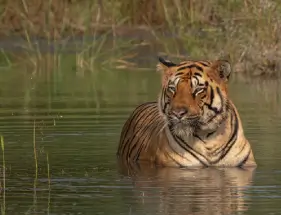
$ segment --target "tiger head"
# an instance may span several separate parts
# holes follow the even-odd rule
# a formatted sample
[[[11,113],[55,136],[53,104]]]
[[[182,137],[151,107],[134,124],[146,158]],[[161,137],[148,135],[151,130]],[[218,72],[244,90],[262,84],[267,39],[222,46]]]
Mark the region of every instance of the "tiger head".
[[[192,133],[196,131],[211,131],[215,130],[227,115],[227,111],[229,108],[229,103],[227,90],[227,86],[231,71],[231,67],[229,62],[225,60],[207,61],[185,61],[178,64],[159,58],[159,62],[156,69],[162,73],[162,91],[159,100],[160,109],[168,123],[171,130],[175,133],[179,135],[188,133]]]

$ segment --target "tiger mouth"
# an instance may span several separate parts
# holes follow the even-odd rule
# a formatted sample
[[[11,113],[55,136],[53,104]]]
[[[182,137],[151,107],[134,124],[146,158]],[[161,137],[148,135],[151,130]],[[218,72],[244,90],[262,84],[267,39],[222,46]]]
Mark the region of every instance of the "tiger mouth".
[[[189,116],[183,119],[185,121],[198,121],[200,119],[200,115],[192,115],[190,116]]]
[[[192,115],[188,116],[185,116],[181,118],[178,118],[173,116],[169,116],[169,119],[172,121],[179,122],[177,123],[192,122],[199,121],[200,117],[200,115]]]
[[[200,116],[198,115],[194,116],[189,116],[181,119],[175,118],[170,118],[169,121],[172,126],[190,127],[198,127],[200,123]]]

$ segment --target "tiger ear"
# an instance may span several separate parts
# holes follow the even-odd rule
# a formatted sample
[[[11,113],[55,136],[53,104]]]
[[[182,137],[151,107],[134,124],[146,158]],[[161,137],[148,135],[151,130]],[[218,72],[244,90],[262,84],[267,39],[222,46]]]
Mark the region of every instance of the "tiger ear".
[[[158,72],[161,72],[162,76],[162,84],[164,87],[167,86],[169,79],[170,75],[171,76],[173,72],[172,73],[171,67],[177,66],[176,65],[176,64],[168,60],[166,60],[163,58],[162,57],[158,57],[159,62],[158,63],[156,67]]]
[[[228,60],[220,60],[222,59],[215,61],[212,67],[214,69],[218,72],[219,77],[226,82],[229,80],[232,70],[231,65]]]

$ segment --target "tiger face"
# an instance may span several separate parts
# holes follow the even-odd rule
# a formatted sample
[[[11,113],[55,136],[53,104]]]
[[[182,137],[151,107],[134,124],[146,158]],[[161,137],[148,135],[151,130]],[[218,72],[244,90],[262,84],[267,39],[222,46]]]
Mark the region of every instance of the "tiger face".
[[[172,131],[179,135],[189,134],[194,133],[194,131],[214,130],[223,120],[226,116],[228,108],[227,84],[231,71],[230,63],[224,60],[210,61],[187,61],[176,64],[169,61],[165,61],[163,58],[159,58],[158,70],[162,72],[162,92],[159,101],[160,109],[168,123],[169,126]]]

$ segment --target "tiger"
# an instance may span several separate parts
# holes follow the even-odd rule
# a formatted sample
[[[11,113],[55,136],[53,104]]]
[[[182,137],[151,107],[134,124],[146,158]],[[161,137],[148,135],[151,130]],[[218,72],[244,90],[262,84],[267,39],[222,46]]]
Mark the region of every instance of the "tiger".
[[[124,124],[121,133],[116,155],[118,159],[127,162],[136,163],[140,162],[151,163],[158,166],[183,167],[227,167],[256,168],[257,164],[255,160],[252,148],[244,133],[242,122],[239,115],[238,110],[229,97],[228,90],[228,85],[232,71],[232,67],[229,61],[222,58],[211,60],[187,60],[176,63],[159,56],[156,70],[161,73],[162,84],[158,100],[143,103],[135,108]]]

